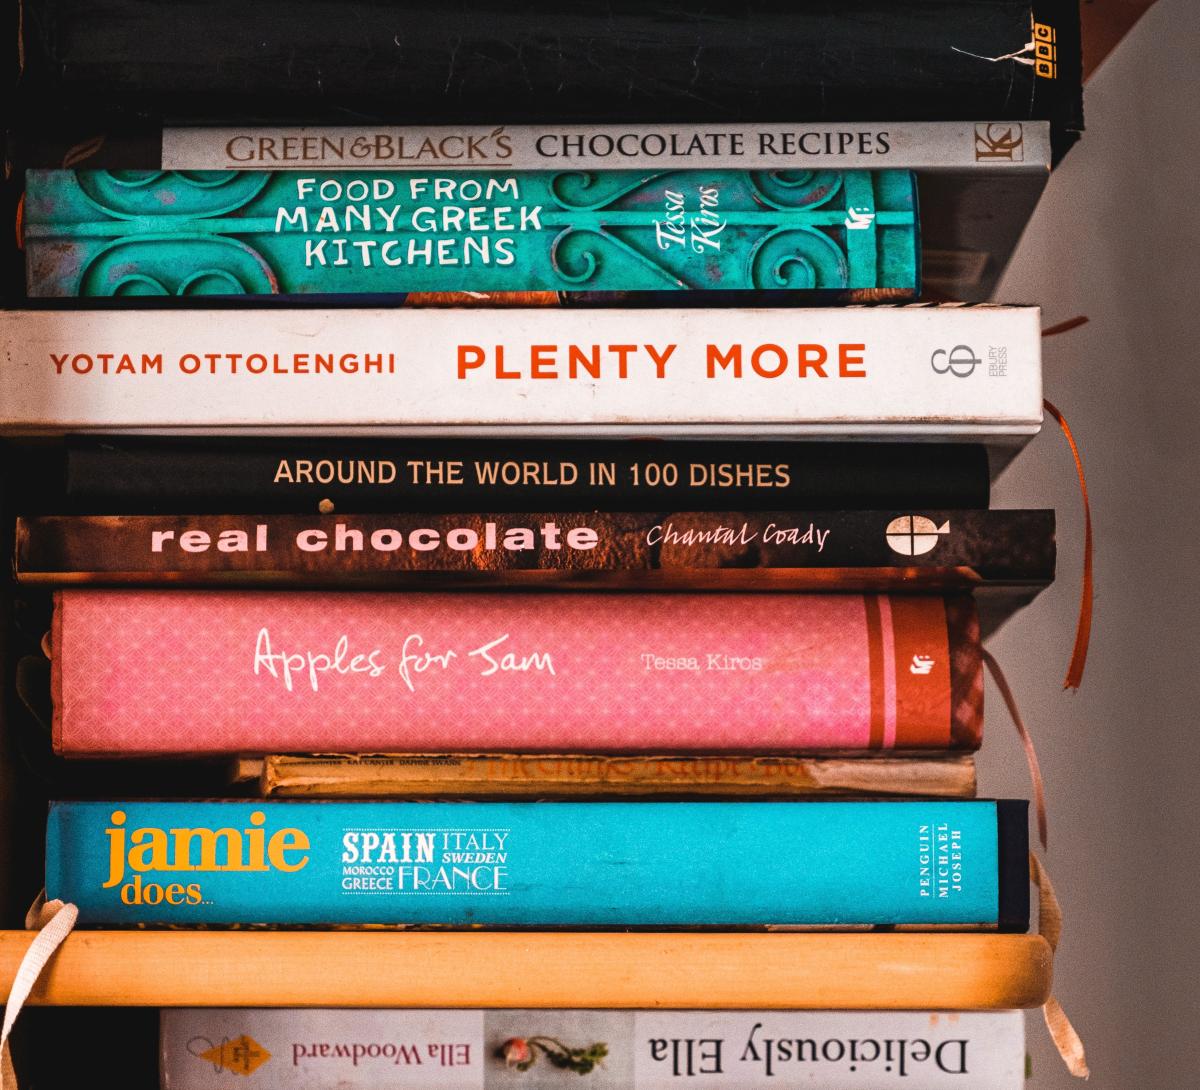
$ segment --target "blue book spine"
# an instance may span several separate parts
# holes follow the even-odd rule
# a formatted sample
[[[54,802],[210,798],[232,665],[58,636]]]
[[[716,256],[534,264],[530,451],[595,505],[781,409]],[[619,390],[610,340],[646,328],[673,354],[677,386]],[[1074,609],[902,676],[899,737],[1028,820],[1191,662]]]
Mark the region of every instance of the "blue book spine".
[[[93,925],[429,925],[519,927],[701,927],[909,925],[968,928],[1021,926],[1015,901],[1013,855],[1023,864],[1024,805],[987,801],[406,803],[402,802],[153,802],[54,802],[48,822],[47,894],[79,905],[82,922]]]

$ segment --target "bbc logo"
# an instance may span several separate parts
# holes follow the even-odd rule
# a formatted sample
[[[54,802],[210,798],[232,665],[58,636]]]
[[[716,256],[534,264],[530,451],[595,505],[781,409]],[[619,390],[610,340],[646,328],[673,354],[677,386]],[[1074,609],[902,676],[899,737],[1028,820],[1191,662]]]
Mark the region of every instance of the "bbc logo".
[[[1057,67],[1056,62],[1056,35],[1053,27],[1035,21],[1033,25],[1034,47],[1034,66],[1036,74],[1040,77],[1051,79],[1056,78]]]

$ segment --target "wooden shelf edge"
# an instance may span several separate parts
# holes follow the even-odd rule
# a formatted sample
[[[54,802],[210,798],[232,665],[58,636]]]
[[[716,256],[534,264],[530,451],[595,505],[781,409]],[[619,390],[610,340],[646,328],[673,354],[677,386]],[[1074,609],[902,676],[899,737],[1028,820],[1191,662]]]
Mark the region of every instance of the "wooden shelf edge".
[[[1038,935],[876,933],[663,933],[264,931],[176,931],[77,931],[67,938],[32,993],[31,1004],[86,1006],[169,1006],[490,1008],[869,1009],[1014,1009],[1040,1006],[1050,995],[1053,955],[1046,941]],[[0,930],[0,989],[7,993],[32,934]]]

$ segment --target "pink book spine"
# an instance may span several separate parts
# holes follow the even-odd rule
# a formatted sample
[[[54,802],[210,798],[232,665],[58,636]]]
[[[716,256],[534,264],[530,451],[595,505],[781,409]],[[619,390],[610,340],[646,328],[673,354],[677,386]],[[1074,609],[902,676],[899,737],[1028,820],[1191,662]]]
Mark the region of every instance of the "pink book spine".
[[[978,743],[981,705],[977,629],[969,600],[865,594],[490,594],[68,590],[57,593],[52,639],[56,749],[79,756],[337,751],[800,751],[969,747]]]

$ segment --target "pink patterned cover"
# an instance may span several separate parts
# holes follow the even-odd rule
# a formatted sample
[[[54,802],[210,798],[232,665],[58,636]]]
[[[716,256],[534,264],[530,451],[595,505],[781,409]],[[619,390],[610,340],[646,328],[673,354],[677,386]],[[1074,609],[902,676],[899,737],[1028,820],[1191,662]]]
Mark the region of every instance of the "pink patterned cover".
[[[871,743],[872,679],[884,681],[871,665],[864,595],[425,593],[67,590],[57,594],[53,642],[56,749],[69,755],[102,755],[367,751],[632,751],[861,749]],[[939,669],[929,682],[943,690],[921,713],[931,722],[904,727],[904,746],[949,744],[949,715],[931,714],[949,699],[944,608],[940,598],[930,598],[927,630],[940,630]],[[895,670],[882,691],[895,702]],[[469,654],[506,635],[507,639],[483,653]],[[699,669],[678,668],[684,659],[695,659]],[[883,712],[894,723],[895,705]]]

